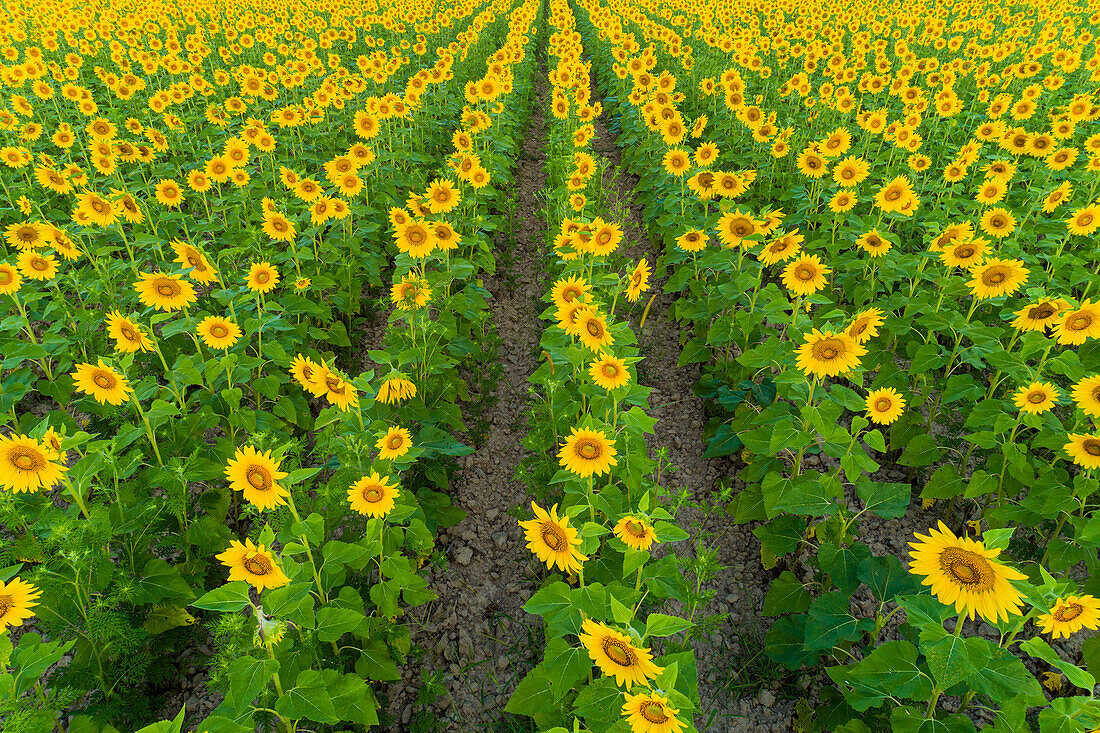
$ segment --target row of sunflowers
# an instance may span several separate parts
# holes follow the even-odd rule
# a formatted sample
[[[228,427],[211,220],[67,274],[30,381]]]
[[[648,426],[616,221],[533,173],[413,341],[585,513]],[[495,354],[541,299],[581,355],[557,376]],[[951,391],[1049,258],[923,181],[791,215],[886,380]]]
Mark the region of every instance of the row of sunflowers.
[[[727,509],[737,522],[754,522],[763,565],[776,575],[759,614],[775,618],[764,642],[770,659],[791,670],[824,669],[821,705],[798,720],[805,730],[973,730],[977,723],[999,730],[1090,730],[1100,723],[1095,691],[1100,645],[1086,631],[1099,625],[1096,495],[1100,462],[1100,310],[1095,303],[1100,167],[1100,105],[1085,91],[1100,78],[1100,57],[1089,45],[1097,19],[1083,4],[987,3],[964,12],[943,7],[838,9],[778,1],[770,14],[722,3],[688,16],[674,3],[578,0],[578,22],[613,117],[621,126],[625,162],[643,181],[638,193],[651,234],[664,243],[665,290],[681,294],[674,313],[689,328],[680,362],[705,364],[697,392],[712,404],[707,456],[733,456],[744,486]],[[937,527],[911,536],[909,556],[872,554],[867,537],[900,523]],[[1014,21],[1010,8],[1045,24]]]
[[[7,307],[0,336],[0,526],[0,627],[22,633],[0,635],[5,730],[135,730],[159,715],[158,694],[180,671],[160,661],[210,641],[209,676],[224,700],[205,721],[188,721],[188,728],[215,733],[275,725],[284,730],[379,723],[377,691],[397,674],[413,643],[402,614],[434,597],[420,569],[441,556],[433,550],[435,529],[462,519],[443,491],[452,457],[470,451],[453,436],[464,428],[458,402],[469,397],[459,370],[478,359],[488,295],[477,278],[495,267],[488,239],[498,223],[490,208],[509,178],[531,74],[537,3],[499,0],[456,6],[392,3],[369,17],[346,5],[318,11],[308,4],[251,4],[239,17],[212,3],[183,12],[164,3],[123,15],[43,16],[22,5],[7,9],[0,181],[8,195],[0,269],[0,301]],[[352,344],[375,312],[390,315],[367,360]],[[183,730],[185,711],[149,730]]]

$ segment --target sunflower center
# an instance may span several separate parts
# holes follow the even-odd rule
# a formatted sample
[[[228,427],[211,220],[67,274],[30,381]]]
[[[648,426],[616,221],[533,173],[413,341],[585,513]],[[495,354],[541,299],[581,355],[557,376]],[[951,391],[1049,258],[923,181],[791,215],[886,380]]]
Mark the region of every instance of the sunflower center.
[[[255,278],[258,283],[262,284],[266,284],[270,279],[270,275],[265,271],[262,271],[257,274]]]
[[[868,328],[869,324],[865,321],[857,321],[849,330],[849,335],[854,336],[858,336],[865,332]]]
[[[1100,457],[1100,439],[1092,438],[1088,438],[1083,442],[1082,446],[1085,452],[1094,457]]]
[[[665,709],[663,705],[657,701],[647,700],[640,705],[638,711],[641,716],[648,722],[659,725],[668,722],[669,718],[664,711]]]
[[[636,664],[637,660],[634,650],[618,639],[608,637],[603,640],[602,649],[606,656],[612,661],[622,667],[632,667]]]
[[[14,599],[12,595],[0,595],[0,618],[3,618],[14,606]]]
[[[1082,313],[1080,313],[1066,319],[1065,328],[1070,331],[1079,331],[1087,329],[1092,325],[1093,319],[1091,315]]]
[[[892,400],[886,397],[880,397],[875,401],[874,405],[874,409],[879,412],[884,412],[890,409],[892,405]]]
[[[20,471],[37,472],[44,468],[46,463],[44,457],[41,453],[25,446],[16,446],[9,451],[8,456],[8,462]]]
[[[223,324],[218,323],[211,327],[211,333],[214,337],[219,338],[226,338],[229,334],[229,329]]]
[[[396,435],[389,437],[386,443],[387,447],[391,450],[397,450],[402,446],[404,441],[402,435]]]
[[[598,321],[594,319],[589,319],[586,324],[586,331],[594,338],[602,338],[604,331],[602,324]]]
[[[265,575],[271,573],[273,569],[271,562],[264,555],[257,555],[250,557],[246,557],[243,562],[244,567],[251,575]]]
[[[588,439],[583,439],[576,445],[576,452],[578,456],[587,460],[594,460],[600,457],[602,450],[600,445],[595,441]]]
[[[0,270],[0,286],[6,285],[13,281],[14,277],[12,273],[6,269],[4,270]]]
[[[977,249],[971,245],[962,245],[955,249],[955,255],[961,259],[968,259],[974,255]]]
[[[246,480],[255,489],[261,491],[269,491],[272,487],[272,481],[270,473],[263,467],[255,465],[249,467],[246,473]]]
[[[541,526],[540,531],[540,535],[543,542],[554,552],[561,552],[565,550],[567,544],[567,540],[561,528],[556,524],[552,522],[544,522]]]
[[[1008,272],[1004,268],[998,267],[993,267],[982,274],[982,281],[985,285],[990,286],[1000,285],[1008,279]]]
[[[969,590],[982,591],[989,591],[993,586],[994,574],[989,562],[983,557],[973,552],[956,547],[949,547],[944,549],[940,556],[940,567],[948,575],[951,580]]]
[[[92,381],[99,387],[103,389],[112,389],[115,385],[115,379],[111,375],[104,372],[98,372],[92,377]]]
[[[645,525],[639,521],[631,519],[627,522],[624,527],[627,532],[637,538],[644,538],[646,535]]]
[[[362,495],[365,501],[372,503],[376,503],[382,500],[384,494],[381,488],[377,485],[370,485],[364,489]]]
[[[1083,605],[1077,603],[1068,603],[1051,612],[1056,621],[1065,623],[1072,621],[1080,616],[1084,611]]]
[[[610,363],[605,363],[602,367],[602,372],[605,377],[612,378],[619,376],[619,371],[618,367],[614,364]]]
[[[1049,318],[1056,312],[1053,306],[1047,303],[1044,303],[1030,310],[1028,314],[1029,318],[1037,320],[1041,320]]]
[[[1045,402],[1046,398],[1045,393],[1037,391],[1028,395],[1027,399],[1031,404],[1035,404],[1037,405]]]
[[[1092,222],[1094,218],[1091,213],[1084,213],[1078,217],[1076,222],[1078,226],[1085,227],[1089,226]]]
[[[1007,224],[1006,218],[1000,215],[995,216],[991,217],[990,222],[991,227],[998,229],[1004,228]]]
[[[814,357],[820,361],[832,361],[839,357],[843,351],[843,344],[837,339],[826,339],[815,344],[813,350]]]
[[[31,264],[32,268],[38,271],[45,271],[49,269],[49,262],[45,259],[40,257],[36,257],[31,260]]]
[[[806,282],[812,281],[816,276],[816,271],[814,268],[807,266],[800,266],[795,269],[794,275],[797,279]]]
[[[162,281],[156,285],[156,291],[162,296],[166,298],[172,298],[178,296],[180,292],[180,287],[171,281]]]
[[[564,289],[562,293],[562,299],[566,302],[572,302],[573,300],[581,295],[580,289],[574,286],[569,286]]]

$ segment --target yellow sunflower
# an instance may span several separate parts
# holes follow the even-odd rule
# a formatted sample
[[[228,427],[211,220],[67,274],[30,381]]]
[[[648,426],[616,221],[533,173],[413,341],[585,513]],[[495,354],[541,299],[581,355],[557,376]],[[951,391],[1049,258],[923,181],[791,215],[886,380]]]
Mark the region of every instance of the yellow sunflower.
[[[258,590],[279,588],[290,583],[289,579],[282,571],[273,555],[263,544],[255,545],[251,539],[246,539],[244,544],[232,539],[229,549],[215,556],[230,570],[228,578],[230,582],[244,580]]]
[[[77,364],[75,370],[69,375],[73,377],[76,388],[81,391],[94,397],[99,404],[109,403],[116,406],[123,403],[133,391],[126,377],[116,372],[100,359],[97,365],[86,363]]]
[[[859,248],[866,252],[873,258],[882,256],[889,252],[892,247],[892,243],[881,235],[876,228],[862,235],[857,239],[856,243]]]
[[[884,323],[883,311],[876,307],[872,307],[856,314],[851,323],[844,331],[849,337],[855,339],[857,343],[862,344],[878,335],[880,326]]]
[[[1060,345],[1081,345],[1089,338],[1100,338],[1100,303],[1095,304],[1087,299],[1082,302],[1078,308],[1063,313],[1060,319],[1055,325],[1054,334]]]
[[[233,458],[228,461],[225,470],[225,475],[232,489],[243,492],[244,499],[261,510],[274,508],[286,504],[285,498],[290,494],[278,481],[289,476],[286,472],[280,471],[280,463],[272,458],[270,451],[261,453],[251,446],[246,446],[242,449],[237,449]]]
[[[991,298],[1013,294],[1026,282],[1029,272],[1022,261],[1017,259],[1007,259],[991,258],[983,263],[972,267],[970,271],[972,278],[967,284],[975,298],[980,299]]]
[[[33,250],[27,250],[17,254],[17,265],[22,275],[28,279],[44,281],[55,277],[58,271],[56,259],[51,255],[45,255]]]
[[[810,296],[825,287],[827,283],[826,277],[832,270],[825,266],[818,256],[803,254],[785,266],[782,276],[782,281],[785,287],[793,294],[799,296]]]
[[[323,373],[323,378],[326,391],[325,396],[329,403],[346,412],[358,407],[359,402],[357,389],[342,375],[330,368],[326,368]]]
[[[427,203],[426,207],[430,213],[436,214],[449,212],[457,206],[461,198],[461,194],[452,181],[440,178],[435,180],[430,184],[426,193]]]
[[[412,444],[410,432],[403,427],[393,426],[376,442],[375,446],[379,451],[379,459],[389,460],[401,457],[408,452]]]
[[[539,561],[546,563],[548,569],[556,565],[562,572],[579,573],[582,567],[582,563],[588,559],[577,550],[581,542],[576,529],[570,526],[568,515],[557,516],[557,504],[553,505],[549,513],[532,501],[531,505],[535,518],[531,520],[519,521],[519,525],[524,529],[527,546]]]
[[[1100,468],[1100,436],[1072,433],[1068,435],[1069,441],[1063,447],[1074,463],[1086,469]]]
[[[165,311],[173,311],[190,306],[198,299],[194,286],[179,275],[158,273],[141,273],[141,280],[133,284],[143,305]]]
[[[1082,378],[1074,387],[1071,396],[1079,408],[1087,415],[1094,418],[1100,418],[1100,373]]]
[[[1068,233],[1072,235],[1088,236],[1095,232],[1100,226],[1100,205],[1093,204],[1077,210],[1065,221]]]
[[[270,262],[265,261],[258,263],[252,263],[246,283],[248,288],[253,292],[266,293],[271,292],[278,284],[280,280],[280,276],[276,268]]]
[[[584,278],[570,277],[563,278],[554,283],[551,291],[551,295],[554,305],[558,308],[562,308],[571,303],[577,300],[583,300],[586,295],[589,291],[589,286]]]
[[[573,473],[583,477],[607,474],[612,466],[618,465],[616,458],[617,453],[614,448],[615,440],[608,439],[604,431],[572,428],[571,433],[559,448],[558,456],[560,465]]]
[[[22,277],[16,268],[8,263],[0,262],[0,295],[11,295],[19,291],[22,285]]]
[[[1012,323],[1014,327],[1023,331],[1032,331],[1043,332],[1046,328],[1055,324],[1058,320],[1061,313],[1069,307],[1068,303],[1061,299],[1045,299],[1034,303],[1014,312],[1015,318]]]
[[[153,342],[138,325],[117,311],[108,312],[106,323],[108,336],[114,340],[116,350],[125,353],[131,353],[139,351],[145,352],[153,349]]]
[[[630,374],[624,362],[620,359],[609,354],[605,354],[599,359],[591,363],[589,367],[589,374],[596,385],[607,390],[614,390],[630,383]]]
[[[54,459],[55,455],[49,447],[30,437],[13,433],[11,436],[0,435],[0,487],[14,493],[32,493],[42,489],[51,489],[68,469]]]
[[[638,550],[648,551],[656,540],[656,532],[646,518],[629,515],[621,518],[614,527],[614,534],[629,547]]]
[[[217,281],[217,274],[204,254],[193,246],[177,238],[170,243],[176,257],[174,261],[184,268],[189,268],[189,277],[199,283],[208,284]]]
[[[392,286],[390,297],[392,303],[400,310],[413,310],[426,305],[431,299],[432,292],[427,281],[411,270],[403,275],[400,281]]]
[[[157,183],[155,189],[155,196],[158,202],[165,207],[174,208],[178,207],[184,199],[182,187],[174,180],[170,179],[166,179]]]
[[[881,425],[889,425],[895,422],[902,414],[906,403],[901,394],[893,388],[880,388],[869,393],[866,400],[866,408],[867,418],[874,423]]]
[[[706,248],[708,241],[708,235],[702,230],[689,230],[676,239],[676,243],[679,248],[690,253],[696,253]]]
[[[319,397],[326,393],[327,389],[324,382],[324,372],[328,370],[322,365],[317,364],[307,357],[298,354],[292,362],[290,368],[290,373],[301,386],[314,397]]]
[[[0,580],[0,633],[6,633],[7,628],[21,625],[26,620],[36,615],[30,609],[37,605],[37,601],[42,593],[33,585],[16,577],[6,583]]]
[[[649,278],[652,271],[644,257],[638,263],[629,277],[628,285],[626,291],[626,297],[629,302],[637,302],[641,294],[649,290]]]
[[[1047,382],[1034,382],[1016,391],[1013,397],[1014,403],[1021,412],[1032,414],[1042,414],[1053,408],[1059,397],[1059,392],[1054,384]]]
[[[835,333],[827,330],[823,332],[813,328],[811,333],[804,334],[805,343],[797,349],[797,367],[805,373],[821,378],[828,376],[836,376],[859,366],[861,357],[867,353],[865,348],[845,332]]]
[[[1053,639],[1066,638],[1083,628],[1096,629],[1100,624],[1100,600],[1090,595],[1077,596],[1071,595],[1064,598],[1058,598],[1053,605],[1048,613],[1039,615],[1037,622],[1043,633],[1051,634]]]
[[[385,516],[395,507],[395,500],[400,494],[399,486],[390,483],[390,478],[381,476],[376,472],[372,472],[369,476],[364,476],[353,484],[348,490],[347,496],[351,509],[363,515],[376,518]]]
[[[375,398],[378,401],[387,404],[392,404],[409,399],[417,394],[417,389],[414,383],[402,376],[392,375],[383,382],[379,388]]]
[[[633,696],[628,692],[624,693],[624,703],[622,707],[622,714],[626,718],[632,733],[682,733],[686,725],[676,717],[680,710],[671,706],[667,698],[653,691],[647,691]]]
[[[604,318],[589,309],[579,314],[576,325],[576,332],[586,347],[593,351],[598,352],[604,348],[613,345],[614,340]]]
[[[986,549],[982,542],[969,538],[959,538],[941,521],[938,529],[930,529],[927,536],[918,533],[914,536],[920,542],[910,542],[910,574],[923,576],[922,585],[928,585],[941,603],[954,606],[958,614],[966,613],[972,620],[976,613],[990,622],[996,622],[1000,618],[1007,620],[1010,614],[1020,615],[1023,602],[1022,594],[1012,586],[1011,581],[1026,580],[1026,575],[996,561],[1001,549]]]
[[[582,625],[583,633],[579,634],[579,639],[588,651],[590,657],[605,676],[614,677],[617,685],[628,689],[638,684],[646,684],[648,680],[657,676],[664,670],[652,661],[653,657],[650,649],[635,646],[631,637],[616,631],[608,626],[586,618]]]
[[[230,320],[214,316],[208,316],[198,323],[196,329],[203,342],[209,347],[219,349],[227,349],[233,346],[240,338],[243,332],[237,324]]]

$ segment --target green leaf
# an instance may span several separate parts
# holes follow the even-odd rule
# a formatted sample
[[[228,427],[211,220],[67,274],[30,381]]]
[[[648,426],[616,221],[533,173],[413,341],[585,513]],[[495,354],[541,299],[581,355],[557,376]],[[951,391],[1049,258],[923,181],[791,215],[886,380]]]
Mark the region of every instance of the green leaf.
[[[1046,699],[1040,684],[1019,659],[1003,648],[995,647],[992,651],[991,659],[979,667],[976,674],[971,677],[968,684],[975,692],[989,696],[995,702],[1005,701],[1020,695],[1028,706],[1043,705]]]
[[[186,712],[186,706],[182,706],[180,711],[174,719],[170,721],[162,721],[146,726],[134,733],[181,733]]]
[[[557,581],[543,588],[536,592],[523,606],[524,610],[531,614],[549,617],[564,609],[572,607],[571,590],[567,584],[561,581]]]
[[[657,613],[649,615],[646,622],[646,632],[645,637],[667,637],[681,632],[693,626],[691,622],[683,618]]]
[[[880,482],[865,478],[861,478],[856,484],[856,493],[864,502],[866,510],[884,518],[892,519],[904,516],[911,501],[911,488],[909,484],[892,482]]]
[[[516,688],[505,707],[505,711],[512,714],[531,716],[546,711],[546,701],[554,696],[545,670],[541,664],[528,673]]]
[[[971,677],[979,667],[990,660],[992,644],[983,638],[956,636],[947,632],[940,626],[925,626],[920,633],[920,644],[937,684],[942,691]]]
[[[356,665],[356,671],[368,679],[379,681],[395,681],[401,678],[400,673],[387,645],[380,638],[373,638],[371,642],[363,647],[360,659]]]
[[[547,645],[544,657],[544,661],[541,665],[552,690],[554,699],[559,700],[572,688],[574,684],[592,670],[592,663],[586,649],[571,646],[565,639],[557,638],[551,640]]]
[[[147,562],[144,568],[142,577],[138,584],[140,589],[144,594],[146,603],[152,603],[167,598],[190,600],[195,597],[195,593],[181,576],[177,567],[172,566],[164,560],[159,558],[153,558]]]
[[[344,634],[353,631],[365,620],[364,614],[352,609],[327,606],[317,611],[316,616],[317,626],[316,630],[318,639],[323,642],[332,642],[337,640]]]
[[[373,692],[363,679],[353,674],[344,674],[336,684],[328,686],[332,704],[335,710],[339,711],[339,720],[358,723],[369,728],[379,723],[377,712],[379,706]]]
[[[275,710],[280,714],[292,720],[306,719],[320,723],[334,723],[339,721],[332,700],[320,673],[308,668],[298,675],[296,686],[287,692],[275,703]]]
[[[1068,681],[1078,687],[1091,691],[1096,685],[1094,676],[1090,673],[1071,663],[1064,661],[1050,645],[1038,636],[1020,643],[1020,648],[1031,656],[1045,661],[1059,669],[1066,677]]]
[[[869,630],[873,628],[873,623],[867,619],[856,619],[849,611],[850,603],[849,596],[837,590],[820,596],[813,601],[808,612],[804,650],[811,651],[831,649],[841,641],[857,641]]]
[[[882,602],[890,601],[900,594],[917,592],[920,588],[919,582],[912,574],[908,573],[899,560],[891,555],[881,557],[867,557],[860,561],[857,577],[869,587],[876,599]]]
[[[212,590],[190,604],[195,607],[207,610],[226,612],[238,612],[250,603],[249,592],[249,585],[244,581],[233,581]]]
[[[252,701],[256,699],[272,680],[280,665],[277,661],[270,659],[259,659],[248,656],[236,658],[228,667],[228,677],[230,686],[229,697],[242,712],[248,709]]]
[[[788,613],[799,613],[807,610],[811,602],[811,596],[792,571],[787,570],[782,572],[778,578],[773,581],[764,599],[760,615],[767,617],[779,616]]]
[[[618,720],[621,716],[622,700],[622,692],[616,685],[613,677],[601,677],[582,689],[573,704],[575,714],[585,719],[591,728],[593,723],[605,723]],[[540,712],[546,707],[539,707]]]
[[[889,698],[899,697],[917,700],[926,700],[931,696],[932,682],[919,668],[916,662],[918,654],[917,648],[909,641],[889,641],[880,645],[858,663],[845,667],[832,667],[827,670],[830,677],[841,687],[847,702],[857,711],[864,711],[871,707],[878,707]]]

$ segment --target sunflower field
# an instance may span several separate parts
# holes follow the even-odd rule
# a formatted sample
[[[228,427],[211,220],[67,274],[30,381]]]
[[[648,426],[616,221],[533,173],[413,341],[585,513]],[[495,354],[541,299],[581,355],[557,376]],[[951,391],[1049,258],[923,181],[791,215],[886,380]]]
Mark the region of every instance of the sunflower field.
[[[227,2],[11,0],[0,11],[0,727],[10,733],[449,731],[684,733],[698,731],[1094,733],[1100,729],[1100,59],[1097,0],[955,0],[949,3],[627,0],[231,0]],[[486,479],[489,465],[506,465],[506,482]],[[473,635],[482,618],[511,622]],[[506,654],[476,662],[480,645]]]

